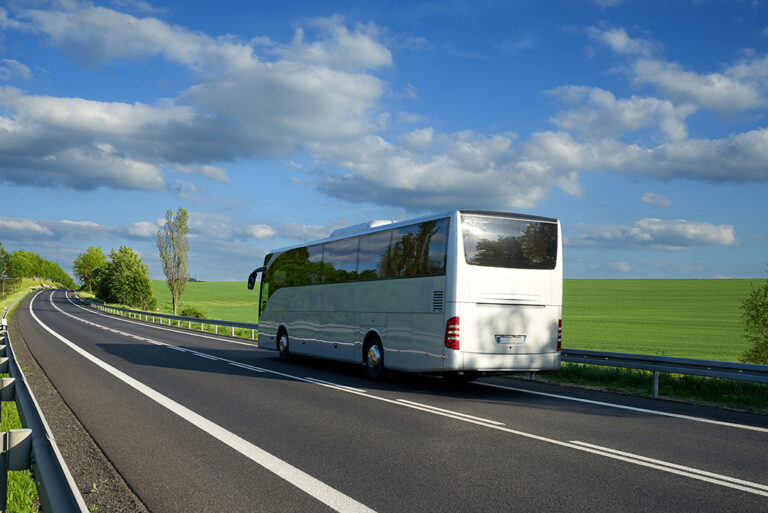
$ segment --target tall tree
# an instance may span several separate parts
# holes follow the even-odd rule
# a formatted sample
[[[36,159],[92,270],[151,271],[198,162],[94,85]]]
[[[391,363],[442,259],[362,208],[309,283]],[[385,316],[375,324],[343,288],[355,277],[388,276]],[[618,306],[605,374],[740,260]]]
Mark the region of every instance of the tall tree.
[[[189,279],[188,268],[188,243],[187,239],[188,227],[188,212],[180,206],[174,219],[172,210],[167,210],[163,229],[157,231],[157,244],[172,298],[173,314],[176,315],[179,301]]]
[[[93,291],[94,277],[96,269],[105,264],[106,258],[101,248],[92,246],[85,252],[78,255],[73,262],[73,270],[75,275],[80,281],[88,286],[89,293]]]
[[[4,296],[6,292],[6,287],[7,281],[11,278],[10,255],[6,249],[2,245],[0,242],[0,279],[2,290],[2,296]]]

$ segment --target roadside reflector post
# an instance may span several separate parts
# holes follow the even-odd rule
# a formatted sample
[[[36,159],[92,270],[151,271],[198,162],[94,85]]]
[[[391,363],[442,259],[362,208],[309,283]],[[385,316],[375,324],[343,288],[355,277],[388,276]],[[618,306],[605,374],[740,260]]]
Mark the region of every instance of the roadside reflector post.
[[[32,429],[15,429],[8,432],[0,433],[2,450],[0,457],[0,512],[5,513],[7,510],[7,497],[8,471],[26,470],[30,468],[31,459],[32,433]]]
[[[255,340],[255,329],[252,329],[252,340]]]
[[[235,334],[235,329],[233,325],[232,327],[232,335],[234,338]]]
[[[652,397],[654,398],[658,398],[659,394],[659,372],[657,371],[653,371],[652,384]]]

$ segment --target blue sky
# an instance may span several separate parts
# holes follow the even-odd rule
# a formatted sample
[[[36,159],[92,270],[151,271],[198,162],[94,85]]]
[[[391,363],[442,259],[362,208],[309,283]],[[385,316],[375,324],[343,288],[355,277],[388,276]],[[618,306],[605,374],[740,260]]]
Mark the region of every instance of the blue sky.
[[[9,0],[0,9],[0,240],[9,250],[29,249],[69,270],[73,259],[93,244],[106,250],[128,244],[143,256],[153,278],[163,278],[154,238],[166,210],[182,206],[190,212],[190,272],[205,281],[243,281],[268,250],[327,235],[332,229],[372,219],[400,219],[456,208],[501,210],[557,217],[563,222],[567,278],[763,278],[768,266],[768,8],[763,1],[689,0],[621,0],[389,2],[202,2],[118,0],[104,2]]]

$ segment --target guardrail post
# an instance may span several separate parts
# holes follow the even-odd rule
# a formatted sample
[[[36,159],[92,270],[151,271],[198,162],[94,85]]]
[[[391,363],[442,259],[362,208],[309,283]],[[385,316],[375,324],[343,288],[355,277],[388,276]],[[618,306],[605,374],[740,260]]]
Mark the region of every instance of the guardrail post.
[[[2,450],[2,454],[0,454],[0,513],[5,513],[7,510],[7,497],[8,471],[15,470],[25,470],[30,468],[32,439],[32,429],[15,429],[8,432],[0,433]]]
[[[652,397],[654,398],[658,398],[659,394],[659,372],[657,371],[653,371],[652,386]]]
[[[15,378],[10,377],[0,379],[0,401],[5,402],[15,401]],[[0,412],[0,421],[2,420],[2,416]]]

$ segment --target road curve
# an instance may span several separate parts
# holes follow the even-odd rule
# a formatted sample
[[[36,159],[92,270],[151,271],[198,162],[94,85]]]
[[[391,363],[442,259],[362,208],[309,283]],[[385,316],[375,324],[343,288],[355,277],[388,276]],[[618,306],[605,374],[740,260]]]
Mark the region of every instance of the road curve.
[[[451,386],[434,377],[399,377],[385,384],[367,381],[360,367],[308,359],[286,363],[250,344],[111,316],[85,308],[62,291],[42,291],[20,304],[14,315],[28,348],[74,414],[146,507],[152,512],[201,511],[512,511],[768,511],[768,417],[549,386],[501,378]]]

